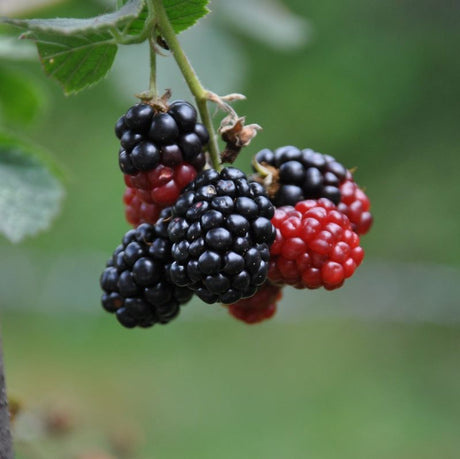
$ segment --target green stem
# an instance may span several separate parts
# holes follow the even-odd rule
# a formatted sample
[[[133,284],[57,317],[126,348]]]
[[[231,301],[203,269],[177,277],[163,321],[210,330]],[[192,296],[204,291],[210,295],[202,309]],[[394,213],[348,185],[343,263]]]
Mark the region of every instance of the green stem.
[[[259,173],[260,176],[264,178],[270,175],[271,174],[270,170],[265,167],[257,161],[255,157],[254,157],[251,162],[251,164],[255,170],[255,171]]]
[[[203,87],[182,48],[175,33],[164,8],[162,0],[150,0],[155,12],[155,17],[157,25],[162,35],[166,41],[189,88],[195,99],[203,123],[206,127],[209,133],[210,138],[208,147],[211,160],[213,166],[216,170],[220,171],[222,167],[220,162],[219,149],[213,125],[207,104],[208,98],[208,91]]]
[[[152,98],[157,98],[158,94],[156,82],[156,60],[155,39],[154,30],[149,38],[150,60],[150,70],[149,91]]]

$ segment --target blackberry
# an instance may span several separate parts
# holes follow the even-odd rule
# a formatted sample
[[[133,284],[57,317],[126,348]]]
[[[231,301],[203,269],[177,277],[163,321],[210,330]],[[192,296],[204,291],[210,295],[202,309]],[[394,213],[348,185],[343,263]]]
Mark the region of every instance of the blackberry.
[[[364,257],[364,252],[360,245],[359,236],[352,230],[350,221],[330,200],[322,198],[318,200],[307,200],[297,203],[295,207],[288,206],[277,208],[272,222],[276,230],[276,238],[270,250],[270,261],[269,280],[276,284],[288,284],[298,288],[308,288],[313,289],[323,286],[328,290],[333,290],[342,286],[346,278],[352,276]]]
[[[169,275],[169,268],[172,261],[171,252],[171,243],[168,238],[166,221],[170,214],[170,209],[164,209],[161,214],[159,221],[154,225],[144,223],[126,233],[122,241],[113,254],[100,278],[100,284],[104,292],[102,296],[102,305],[105,310],[111,313],[115,313],[118,320],[122,325],[128,328],[139,327],[149,327],[157,323],[166,324],[178,315],[180,306],[188,302],[193,295],[192,291],[184,287],[178,287],[171,282]]]
[[[170,269],[171,280],[177,285],[190,287],[203,301],[209,303],[221,302],[229,304],[255,294],[258,287],[265,282],[268,270],[269,248],[275,237],[275,232],[270,220],[274,214],[274,209],[263,188],[259,183],[249,181],[244,173],[236,168],[229,167],[223,169],[220,173],[213,169],[204,170],[184,191],[172,209],[173,217],[168,228],[169,237],[173,243],[172,250],[173,262]]]
[[[261,150],[255,158],[258,163],[277,168],[279,176],[279,188],[273,196],[273,202],[278,207],[286,205],[294,206],[297,202],[307,199],[327,198],[337,205],[341,200],[340,185],[347,177],[347,169],[331,156],[315,152],[309,148],[301,150],[293,146],[285,146],[272,151],[268,149]]]
[[[116,123],[115,132],[120,141],[119,162],[120,168],[124,174],[134,175],[141,171],[149,171],[162,164],[169,167],[173,167],[183,163],[191,164],[197,171],[202,170],[205,164],[205,156],[202,149],[209,142],[209,135],[203,124],[197,122],[197,112],[192,105],[184,101],[175,101],[169,107],[166,113],[156,112],[153,106],[146,103],[140,103],[131,107]]]

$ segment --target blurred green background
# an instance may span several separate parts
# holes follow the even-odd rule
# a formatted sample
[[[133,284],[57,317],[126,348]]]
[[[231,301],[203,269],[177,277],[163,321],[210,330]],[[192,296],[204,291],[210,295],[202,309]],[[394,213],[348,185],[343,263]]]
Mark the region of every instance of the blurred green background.
[[[121,48],[114,69],[105,81],[76,96],[65,98],[57,84],[45,78],[35,57],[29,62],[2,62],[2,70],[18,71],[33,82],[33,92],[20,95],[17,103],[41,107],[20,130],[30,139],[49,149],[68,173],[67,196],[63,210],[50,231],[17,246],[0,239],[0,292],[1,320],[9,393],[24,405],[15,427],[17,458],[74,458],[86,452],[105,451],[118,458],[455,458],[460,456],[460,259],[458,198],[460,194],[459,115],[460,102],[458,50],[460,9],[455,2],[427,0],[362,1],[286,0],[282,4],[263,0],[217,0],[211,3],[213,13],[180,38],[205,85],[219,94],[242,91],[249,99],[234,105],[238,112],[264,128],[236,164],[248,171],[251,156],[260,149],[292,144],[330,154],[350,168],[357,167],[356,179],[371,197],[375,228],[361,240],[368,256],[360,269],[339,292],[286,291],[278,313],[269,323],[250,327],[232,320],[223,308],[194,302],[184,308],[180,317],[172,325],[145,330],[124,330],[99,307],[98,275],[126,229],[121,200],[124,185],[118,167],[114,123],[135,100],[133,95],[148,85],[148,51],[143,45]],[[28,15],[85,17],[107,11],[114,2],[66,1]],[[41,423],[44,411],[56,406],[73,419],[73,428],[66,435],[47,435]],[[160,89],[172,88],[175,98],[190,97],[170,58],[159,58]],[[14,117],[11,110],[2,109],[0,120],[6,127]]]

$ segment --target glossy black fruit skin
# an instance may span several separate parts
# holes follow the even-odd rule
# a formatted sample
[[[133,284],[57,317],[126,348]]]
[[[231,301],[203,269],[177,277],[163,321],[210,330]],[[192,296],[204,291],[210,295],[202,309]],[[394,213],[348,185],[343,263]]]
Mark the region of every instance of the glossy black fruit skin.
[[[231,303],[241,298],[252,296],[265,281],[268,271],[269,247],[275,236],[274,228],[270,221],[274,213],[274,208],[261,185],[249,182],[245,174],[236,168],[227,167],[223,169],[220,173],[213,169],[204,170],[184,191],[172,209],[173,217],[168,227],[168,234],[172,244],[172,254],[174,261],[170,267],[171,280],[177,285],[190,288],[204,301],[208,303],[222,302]]]
[[[164,220],[170,218],[170,208],[162,211],[159,221],[154,225],[144,223],[126,233],[123,238],[122,243],[114,252],[100,278],[100,284],[104,292],[102,296],[102,305],[105,310],[116,315],[117,319],[124,327],[133,328],[137,326],[145,328],[157,323],[166,324],[178,315],[181,305],[187,303],[193,295],[192,291],[185,287],[180,287],[171,282],[170,275],[170,265],[173,261],[171,250],[172,244],[168,237],[167,230],[168,223]]]
[[[315,152],[309,148],[301,150],[293,146],[285,146],[272,151],[268,149],[261,150],[256,156],[256,161],[277,168],[279,172],[279,188],[272,200],[277,207],[288,205],[294,206],[299,201],[306,199],[328,198],[337,205],[341,200],[340,184],[344,182],[347,176],[347,171],[345,167],[330,156]]]
[[[209,135],[205,126],[197,121],[197,113],[195,108],[186,101],[174,101],[169,107],[167,113],[155,112],[153,107],[146,103],[140,103],[133,106],[118,120],[115,126],[115,134],[120,139],[119,164],[121,171],[125,174],[134,175],[141,171],[147,171],[153,169],[160,164],[168,166],[174,166],[185,161],[193,165],[197,171],[202,170],[205,164],[205,158],[203,150],[209,140]]]

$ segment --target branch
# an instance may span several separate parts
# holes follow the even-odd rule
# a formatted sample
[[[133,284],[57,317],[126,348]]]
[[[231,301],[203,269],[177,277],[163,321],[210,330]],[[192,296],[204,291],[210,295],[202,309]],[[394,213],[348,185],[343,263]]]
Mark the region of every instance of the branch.
[[[5,383],[3,359],[2,343],[0,339],[0,459],[13,459],[12,441],[10,429],[10,416]]]

